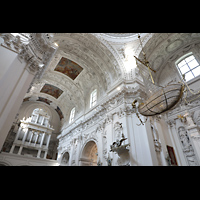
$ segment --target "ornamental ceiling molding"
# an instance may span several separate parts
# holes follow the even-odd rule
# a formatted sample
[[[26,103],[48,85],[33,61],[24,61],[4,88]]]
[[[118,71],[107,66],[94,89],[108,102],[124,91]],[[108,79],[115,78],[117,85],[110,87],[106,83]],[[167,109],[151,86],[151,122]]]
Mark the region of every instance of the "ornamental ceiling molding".
[[[75,106],[80,110],[84,108],[88,100],[88,96],[91,88],[95,85],[97,85],[100,96],[102,96],[110,85],[118,78],[117,73],[120,74],[118,70],[113,69],[112,62],[114,58],[104,45],[103,45],[94,37],[90,34],[78,34],[63,33],[59,34],[54,34],[54,42],[58,42],[59,47],[54,57],[51,61],[48,68],[40,81],[35,83],[27,96],[34,95],[43,97],[52,100],[57,103],[62,110],[64,114],[70,113],[71,107],[64,107],[68,110],[63,111],[61,104],[66,104],[66,102],[71,102],[70,106]],[[53,71],[62,57],[65,57],[75,62],[79,65],[84,68],[83,70],[75,80],[71,80],[70,78],[59,72]],[[53,99],[48,95],[41,95],[39,91],[45,83],[48,83],[54,85],[64,91],[62,95],[57,100]],[[87,35],[87,41],[85,38]],[[59,43],[60,40],[61,46]],[[90,39],[93,38],[93,40]]]
[[[133,42],[133,41],[138,39],[138,34],[140,34],[141,37],[144,37],[147,33],[96,33],[96,35],[98,35],[108,41],[114,43],[126,43]]]
[[[76,86],[77,88],[78,89],[83,91],[83,94],[86,92],[84,91],[91,87],[94,83],[95,82],[97,82],[100,87],[101,85],[103,90],[102,92],[106,90],[106,81],[105,77],[101,74],[95,69],[90,66],[89,65],[86,59],[81,59],[78,55],[68,54],[64,53],[62,50],[58,50],[57,52],[54,60],[50,65],[47,71],[55,74],[55,73],[59,75],[58,82],[60,79],[61,78],[67,80],[69,84],[72,84]],[[55,66],[56,66],[62,57],[65,57],[75,62],[84,68],[83,70],[75,80],[72,80],[68,77],[62,74],[62,76],[61,77],[61,73],[57,72],[54,71]],[[90,81],[92,82],[88,83],[88,81],[87,76],[90,76]],[[93,82],[91,81],[92,79],[93,81]]]
[[[96,88],[99,90],[100,94],[103,94],[103,88],[101,87],[103,84],[103,82],[98,75],[94,75],[85,68],[79,75],[75,80],[71,80],[70,78],[63,74],[59,72],[54,71],[54,69],[56,65],[59,61],[62,56],[67,57],[70,59],[74,60],[72,56],[67,56],[63,53],[58,50],[56,54],[54,62],[50,64],[50,66],[48,69],[47,73],[44,74],[42,81],[47,83],[55,84],[64,91],[61,98],[58,100],[65,102],[71,102],[70,104],[71,106],[68,111],[69,111],[76,105],[81,111],[81,106],[82,108],[85,106],[85,102],[86,100],[87,102],[90,89],[92,87],[95,85],[99,87]]]
[[[116,66],[119,65],[120,70],[122,73],[122,78],[126,78],[125,79],[127,78],[126,70],[123,62],[122,61],[123,57],[118,53],[108,41],[108,40],[105,39],[102,35],[103,34],[98,34],[94,33],[93,35],[99,39],[108,49],[109,49],[110,53],[111,51],[116,60],[113,64]]]
[[[98,69],[100,73],[99,74],[103,73],[106,78],[106,82],[109,81],[108,87],[114,81],[115,81],[116,77],[118,78],[120,74],[116,67],[113,68],[113,63],[115,59],[111,52],[95,37],[91,34],[85,33],[57,33],[54,35],[54,39],[58,44],[60,49],[61,49],[67,53],[73,54],[86,61],[86,63],[89,62],[91,67]],[[105,71],[109,73],[105,75]],[[81,63],[79,63],[80,65],[81,67]],[[58,43],[61,42],[60,44]]]
[[[75,107],[79,109],[83,106],[84,106],[84,102],[82,98],[81,97],[80,91],[76,91],[73,93],[72,94],[71,89],[67,89],[69,87],[74,88],[75,91],[77,89],[74,87],[76,86],[67,84],[67,88],[66,87],[65,83],[63,80],[65,79],[60,79],[63,81],[58,82],[55,75],[52,73],[47,73],[41,81],[36,81],[32,86],[30,91],[25,96],[25,98],[30,97],[41,97],[49,100],[53,102],[49,105],[57,105],[61,110],[65,118],[73,107]],[[43,87],[46,84],[50,84],[55,86],[59,88],[64,91],[58,99],[57,99],[50,95],[43,93],[40,92],[40,91]],[[72,102],[67,104],[66,102]]]
[[[148,41],[144,46],[143,49],[147,56],[148,61],[150,62],[153,69],[157,71],[156,74],[151,75],[155,78],[153,79],[158,82],[159,78],[167,63],[170,63],[170,67],[174,68],[173,67],[173,63],[171,62],[175,62],[178,57],[181,56],[192,48],[197,44],[200,42],[200,34],[186,33],[155,33]],[[138,57],[142,59],[143,57],[141,51]]]
[[[98,89],[101,90],[101,94],[102,92],[107,90],[107,86],[108,88],[111,83],[111,80],[109,74],[106,69],[102,70],[95,62],[92,58],[91,56],[85,55],[81,52],[78,51],[80,50],[69,50],[69,52],[66,46],[63,50],[62,47],[58,50],[57,57],[58,57],[57,61],[58,63],[61,57],[65,57],[75,62],[85,69],[83,69],[83,70],[77,78],[73,81],[71,80],[67,77],[65,77],[65,80],[68,80],[68,83],[72,83],[72,82],[79,86],[82,90],[84,94],[84,98],[86,97],[85,95],[88,95],[88,91],[91,86],[97,83],[99,87]],[[52,71],[53,71],[55,67],[55,65],[50,65],[52,66],[48,69]],[[68,47],[71,48],[71,46]],[[79,52],[74,52],[77,51]]]
[[[125,58],[125,48],[128,46],[132,49],[135,56],[137,56],[140,52],[142,48],[141,47],[138,40],[138,34],[136,33],[105,33],[94,33],[93,35],[97,37],[113,54],[118,62],[122,72],[122,77],[125,79],[129,79],[129,71],[128,73],[124,64]],[[153,34],[151,33],[140,33],[141,36],[143,44],[147,44],[145,43],[151,38]]]

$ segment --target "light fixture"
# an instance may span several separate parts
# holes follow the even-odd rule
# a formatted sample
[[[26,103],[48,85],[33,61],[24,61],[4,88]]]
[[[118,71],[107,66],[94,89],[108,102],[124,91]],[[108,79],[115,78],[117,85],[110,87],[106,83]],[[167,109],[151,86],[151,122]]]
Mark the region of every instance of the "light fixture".
[[[182,98],[185,87],[185,85],[183,82],[173,83],[168,83],[168,85],[164,86],[163,86],[156,84],[153,78],[152,73],[156,73],[156,71],[151,67],[149,62],[146,57],[146,53],[144,52],[141,40],[139,34],[138,37],[140,44],[142,48],[142,52],[144,59],[142,60],[134,56],[136,60],[137,66],[139,68],[139,72],[143,79],[146,87],[147,98],[144,100],[135,99],[132,104],[134,110],[135,109],[136,114],[140,121],[143,126],[145,122],[143,122],[140,118],[138,113],[146,117],[151,116],[159,115],[173,108],[179,101]],[[143,65],[137,65],[139,61]],[[150,81],[149,79],[148,77],[150,77]]]

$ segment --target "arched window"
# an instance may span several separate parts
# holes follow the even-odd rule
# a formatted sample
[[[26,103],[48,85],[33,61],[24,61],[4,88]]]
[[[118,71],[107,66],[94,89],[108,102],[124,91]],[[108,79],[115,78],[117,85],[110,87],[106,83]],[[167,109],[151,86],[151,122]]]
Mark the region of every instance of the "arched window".
[[[96,89],[91,93],[90,98],[90,108],[92,108],[97,102],[97,89]]]
[[[69,122],[70,123],[74,121],[75,111],[75,107],[71,110]]]
[[[186,55],[180,59],[176,62],[176,65],[181,75],[185,75],[185,80],[188,81],[200,75],[200,66],[196,59],[192,53],[190,53]]]

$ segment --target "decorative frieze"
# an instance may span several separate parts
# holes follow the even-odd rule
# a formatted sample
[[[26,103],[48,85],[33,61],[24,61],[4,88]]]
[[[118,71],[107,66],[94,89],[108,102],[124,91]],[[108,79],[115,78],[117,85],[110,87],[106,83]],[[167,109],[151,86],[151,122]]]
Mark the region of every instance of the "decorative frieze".
[[[41,72],[40,73],[36,75],[39,77],[47,66],[50,60],[55,52],[56,48],[54,44],[50,41],[50,37],[48,34],[42,33],[33,33],[26,35],[27,40],[22,40],[19,34],[15,38],[15,36],[9,33],[1,33],[0,36],[4,39],[4,43],[2,45],[10,50],[15,52],[18,53],[19,59],[25,61],[27,64],[26,68],[31,73]],[[26,36],[21,34],[21,36],[25,37]]]

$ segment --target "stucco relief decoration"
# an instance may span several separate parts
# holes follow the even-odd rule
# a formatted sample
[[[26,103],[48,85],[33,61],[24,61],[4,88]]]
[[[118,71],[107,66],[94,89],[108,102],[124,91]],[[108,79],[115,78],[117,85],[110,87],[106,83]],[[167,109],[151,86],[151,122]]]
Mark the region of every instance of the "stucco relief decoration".
[[[40,92],[43,93],[49,94],[50,95],[57,99],[58,99],[58,98],[63,92],[63,91],[55,86],[49,84],[45,84],[41,90]]]
[[[73,80],[80,74],[83,69],[83,68],[76,63],[64,57],[61,58],[61,59],[54,70],[55,71],[61,72],[62,73],[66,75],[72,79]]]
[[[193,119],[196,125],[198,125],[200,128],[200,110],[197,110],[194,112]]]
[[[182,145],[183,151],[190,166],[194,166],[198,165],[198,164],[194,151],[193,147],[190,142],[190,140],[187,134],[187,132],[184,127],[179,127],[178,130],[178,134]]]

